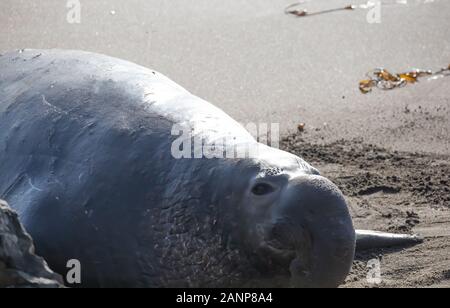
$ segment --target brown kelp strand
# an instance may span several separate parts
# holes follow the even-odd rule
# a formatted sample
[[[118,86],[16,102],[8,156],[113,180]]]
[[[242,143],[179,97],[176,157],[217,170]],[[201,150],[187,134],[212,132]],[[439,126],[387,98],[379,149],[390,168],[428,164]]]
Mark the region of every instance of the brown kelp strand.
[[[383,68],[378,68],[371,71],[367,73],[367,79],[360,81],[359,86],[361,93],[366,94],[372,92],[373,88],[377,88],[383,90],[390,90],[403,87],[409,84],[413,84],[418,82],[421,78],[428,77],[432,79],[436,79],[441,77],[450,76],[450,64],[449,66],[434,72],[430,70],[425,70],[417,69],[407,72],[402,73],[394,74]]]

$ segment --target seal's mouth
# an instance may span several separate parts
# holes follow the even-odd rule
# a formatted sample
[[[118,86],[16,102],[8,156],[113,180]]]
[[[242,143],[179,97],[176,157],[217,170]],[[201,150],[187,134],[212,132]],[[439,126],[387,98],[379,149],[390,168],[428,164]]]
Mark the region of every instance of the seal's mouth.
[[[313,240],[310,233],[305,229],[299,225],[295,225],[284,221],[285,222],[272,225],[269,229],[270,231],[264,234],[260,233],[261,241],[262,255],[272,268],[279,275],[285,277],[286,285],[293,287],[304,287],[309,285],[312,275],[311,271],[313,268],[311,254],[313,247]]]
[[[296,250],[293,248],[287,248],[283,245],[277,240],[273,239],[269,241],[265,241],[262,246],[262,247],[265,251],[269,252],[271,257],[277,259],[280,263],[284,263],[292,261],[296,256]]]
[[[275,239],[274,239],[264,242],[263,247],[264,252],[267,259],[277,273],[278,278],[284,277],[285,283],[284,281],[285,286],[294,287],[303,287],[307,286],[311,276],[309,260],[308,255],[305,250],[301,249],[302,248],[287,247]]]
[[[258,235],[260,244],[260,248],[262,252],[262,256],[269,259],[269,261],[273,261],[280,265],[284,265],[288,264],[296,257],[297,253],[296,254],[297,248],[292,241],[286,240],[293,237],[292,235],[288,236],[285,234],[289,234],[288,230],[281,230],[282,228],[278,225],[264,225],[266,226],[258,225]]]

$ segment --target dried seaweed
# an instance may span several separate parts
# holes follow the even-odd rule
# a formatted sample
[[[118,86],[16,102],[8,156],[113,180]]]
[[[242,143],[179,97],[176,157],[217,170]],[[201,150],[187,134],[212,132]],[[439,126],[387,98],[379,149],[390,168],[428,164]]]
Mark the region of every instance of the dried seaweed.
[[[298,17],[305,17],[325,14],[332,13],[340,11],[352,11],[360,9],[366,10],[375,7],[376,5],[389,6],[404,6],[424,4],[436,1],[434,0],[416,0],[413,4],[412,1],[400,0],[391,0],[377,1],[369,0],[365,3],[361,4],[351,4],[341,7],[321,10],[321,11],[312,12],[308,12],[308,10],[303,8],[298,8],[301,6],[307,5],[308,0],[298,0],[298,2],[292,4],[286,7],[284,11],[286,15],[292,15]]]
[[[423,70],[417,69],[407,72],[397,74],[393,74],[385,69],[383,68],[378,68],[371,71],[367,73],[367,79],[360,81],[359,86],[360,91],[364,94],[371,93],[374,87],[378,88],[382,90],[390,90],[403,87],[409,84],[413,84],[418,82],[421,78],[425,77],[429,77],[433,79],[442,77],[446,76],[450,76],[450,64],[449,66],[438,71],[434,72],[430,70]]]
[[[285,14],[292,15],[299,17],[303,17],[310,16],[325,14],[335,12],[347,10],[347,11],[356,9],[356,5],[348,5],[344,7],[329,9],[315,12],[311,13],[309,12],[305,9],[296,9],[298,8],[295,8],[304,3],[298,2],[300,3],[295,3],[290,5],[285,8]]]

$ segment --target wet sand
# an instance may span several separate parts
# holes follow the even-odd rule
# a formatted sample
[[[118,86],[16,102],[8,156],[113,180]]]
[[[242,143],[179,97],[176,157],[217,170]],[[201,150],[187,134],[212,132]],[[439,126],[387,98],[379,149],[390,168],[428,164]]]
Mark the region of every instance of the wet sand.
[[[344,287],[411,287],[450,286],[450,155],[442,155],[392,151],[364,143],[362,140],[341,140],[325,145],[318,145],[309,141],[310,138],[307,133],[291,135],[283,141],[282,148],[303,157],[321,170],[323,176],[328,177],[341,188],[347,198],[356,229],[369,229],[397,233],[418,233],[425,238],[424,243],[413,247],[367,251],[357,254],[353,269]],[[366,277],[368,273],[367,260],[380,259],[382,284],[378,285],[368,283]]]

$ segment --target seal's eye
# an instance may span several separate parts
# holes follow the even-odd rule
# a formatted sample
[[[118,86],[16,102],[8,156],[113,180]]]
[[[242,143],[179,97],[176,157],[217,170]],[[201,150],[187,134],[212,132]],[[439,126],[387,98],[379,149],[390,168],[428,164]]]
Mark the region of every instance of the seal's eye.
[[[257,183],[252,189],[252,193],[259,196],[268,194],[274,191],[275,189],[270,185],[266,183]]]

